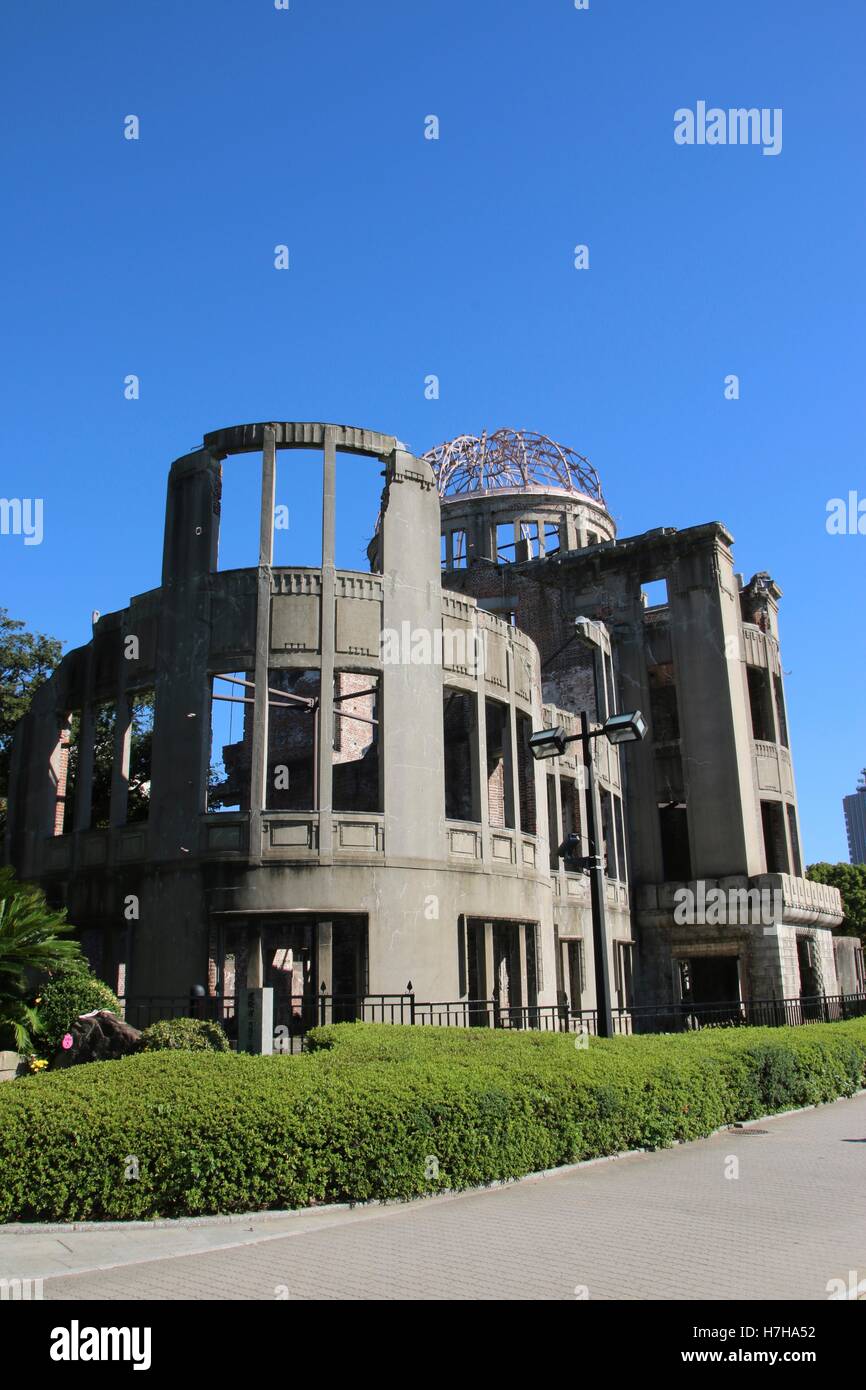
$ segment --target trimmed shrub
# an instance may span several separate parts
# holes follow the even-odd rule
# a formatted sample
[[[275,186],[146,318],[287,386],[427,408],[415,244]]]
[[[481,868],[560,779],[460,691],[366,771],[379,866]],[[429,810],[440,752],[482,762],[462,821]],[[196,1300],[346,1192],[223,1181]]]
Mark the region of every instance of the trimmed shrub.
[[[230,1050],[228,1038],[220,1025],[214,1021],[183,1017],[158,1021],[146,1028],[141,1034],[141,1051],[159,1051],[168,1050],[225,1052]]]
[[[412,1197],[436,1191],[465,1188],[597,1156],[699,1138],[726,1124],[855,1093],[866,1074],[866,1019],[795,1029],[741,1029],[676,1036],[591,1040],[588,1049],[575,1048],[573,1036],[350,1023],[316,1030],[311,1055],[262,1057],[230,1053],[156,1052],[132,1056],[106,1065],[19,1079],[0,1088],[0,1220],[132,1219],[297,1207],[328,1202]],[[130,1154],[138,1159],[138,1180],[124,1180]]]
[[[59,969],[41,986],[37,1006],[37,1014],[41,1027],[38,1037],[40,1050],[51,1053],[59,1047],[62,1038],[80,1015],[101,1009],[121,1015],[121,1006],[116,996],[107,984],[97,978],[83,962]]]

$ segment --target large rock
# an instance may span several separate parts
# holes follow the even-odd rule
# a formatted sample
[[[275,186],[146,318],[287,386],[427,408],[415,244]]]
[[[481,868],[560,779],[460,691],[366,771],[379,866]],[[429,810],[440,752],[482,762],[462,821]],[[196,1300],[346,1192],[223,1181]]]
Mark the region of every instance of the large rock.
[[[138,1051],[141,1033],[118,1016],[106,1010],[98,1010],[90,1014],[80,1016],[70,1027],[69,1032],[72,1038],[72,1045],[68,1048],[59,1047],[50,1063],[50,1069],[60,1069],[81,1063],[116,1059],[125,1055]]]

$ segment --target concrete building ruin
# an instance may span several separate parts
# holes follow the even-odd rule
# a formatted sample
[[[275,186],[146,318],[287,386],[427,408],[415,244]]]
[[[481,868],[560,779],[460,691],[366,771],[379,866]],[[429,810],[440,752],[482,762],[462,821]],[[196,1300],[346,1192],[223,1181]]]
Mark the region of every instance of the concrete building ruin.
[[[778,639],[778,586],[762,572],[745,584],[734,571],[731,534],[718,522],[618,539],[594,468],[549,439],[509,432],[454,441],[417,458],[394,436],[329,424],[265,423],[220,429],[170,468],[161,585],[96,622],[91,643],[68,653],[19,726],[12,759],[7,858],[68,909],[96,969],[129,999],[185,997],[194,985],[228,998],[254,981],[275,987],[275,1022],[298,1023],[325,992],[332,1017],[357,1017],[359,997],[403,995],[410,980],[418,1000],[462,1003],[493,1000],[502,1017],[527,1022],[533,1009],[592,1010],[595,993],[587,878],[557,853],[569,833],[585,834],[586,812],[578,755],[535,763],[527,747],[531,730],[639,707],[651,726],[647,740],[624,751],[595,740],[604,830],[611,981],[622,1027],[637,1006],[826,995],[863,989],[855,940],[833,936],[842,914],[837,890],[805,880]],[[273,564],[275,473],[281,451],[316,449],[323,458],[322,562],[317,567]],[[335,465],[341,453],[380,461],[385,477],[368,572],[335,568]],[[262,461],[258,565],[218,570],[222,463],[249,468],[248,453]],[[775,918],[682,921],[681,889],[773,892]]]

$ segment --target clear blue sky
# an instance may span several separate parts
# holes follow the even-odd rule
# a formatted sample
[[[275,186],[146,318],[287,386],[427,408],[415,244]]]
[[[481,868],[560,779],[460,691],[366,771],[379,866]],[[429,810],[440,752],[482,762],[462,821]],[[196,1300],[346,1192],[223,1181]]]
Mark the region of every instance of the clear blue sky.
[[[268,0],[165,0],[157,4],[41,2],[4,7],[2,291],[6,340],[0,494],[45,499],[45,537],[41,547],[0,536],[0,601],[14,616],[75,646],[88,638],[91,609],[110,611],[158,583],[167,466],[214,427],[263,419],[328,419],[394,432],[418,452],[456,434],[508,425],[542,431],[586,453],[598,468],[621,535],[721,518],[733,532],[738,570],[768,569],[781,586],[783,651],[807,860],[847,858],[841,804],[866,759],[863,621],[865,536],[828,536],[827,499],[866,489],[864,470],[864,7],[862,0],[594,1],[582,12],[569,0],[334,0],[293,0],[287,13]],[[754,147],[680,147],[673,142],[674,110],[697,104],[783,108],[783,152],[771,158]],[[361,568],[375,480],[362,476],[340,510],[341,563]],[[307,489],[291,486],[291,542],[303,559]],[[590,270],[573,269],[574,244],[589,244]],[[290,246],[291,270],[273,269],[275,244]],[[126,374],[141,376],[141,399],[123,400]],[[140,141],[122,138],[126,115],[140,116]],[[740,400],[723,399],[727,373],[741,377]],[[424,400],[424,377],[440,376],[440,400]],[[422,138],[428,114],[441,119],[439,142]]]

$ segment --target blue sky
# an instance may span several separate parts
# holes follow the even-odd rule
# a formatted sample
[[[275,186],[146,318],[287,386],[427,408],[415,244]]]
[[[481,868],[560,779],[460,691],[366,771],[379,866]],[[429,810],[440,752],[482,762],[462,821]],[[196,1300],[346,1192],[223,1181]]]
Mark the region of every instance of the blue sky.
[[[48,0],[3,9],[0,37],[4,54],[2,284],[7,350],[3,378],[2,495],[45,499],[44,543],[0,536],[0,605],[72,646],[88,639],[91,610],[111,611],[159,582],[166,469],[212,428],[259,419],[327,419],[394,432],[418,452],[456,434],[506,426],[542,431],[588,455],[598,469],[621,535],[720,518],[733,531],[738,570],[768,569],[783,589],[782,638],[806,859],[847,858],[841,802],[866,760],[862,607],[866,536],[826,534],[826,502],[854,490],[864,497],[864,127],[862,77],[866,11],[860,0],[736,0],[712,7],[689,0],[595,0],[582,12],[570,0],[294,1],[282,12],[269,0],[188,0],[134,6],[94,0],[81,7]],[[673,112],[697,104],[783,109],[783,152],[770,158],[757,147],[676,146]],[[377,479],[361,466],[340,491],[340,562],[360,569]],[[304,515],[312,490],[300,477],[285,484],[298,563],[316,527]],[[573,269],[575,244],[590,246],[590,270]],[[274,270],[274,246],[289,245],[291,269]],[[140,376],[140,400],[124,400],[124,377]],[[140,117],[140,140],[122,138],[126,115]],[[724,377],[740,376],[740,400],[724,399]],[[439,117],[440,140],[424,140],[424,118]],[[424,399],[427,375],[440,376],[440,399]]]

